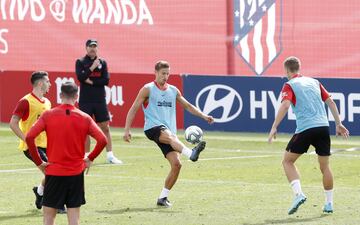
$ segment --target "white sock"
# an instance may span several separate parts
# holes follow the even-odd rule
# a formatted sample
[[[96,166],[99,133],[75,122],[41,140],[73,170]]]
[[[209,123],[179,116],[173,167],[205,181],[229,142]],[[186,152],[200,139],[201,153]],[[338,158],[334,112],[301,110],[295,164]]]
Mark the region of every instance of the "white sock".
[[[292,181],[291,182],[290,184],[295,195],[303,194],[301,187],[300,181],[301,180],[297,179]]]
[[[161,193],[159,197],[159,199],[163,198],[168,197],[170,190],[164,187],[161,192]]]
[[[108,160],[109,158],[113,158],[114,156],[113,152],[111,151],[109,152],[107,152],[107,156]]]
[[[183,148],[181,153],[189,158],[190,158],[191,154],[192,154],[192,150],[186,147]]]
[[[44,186],[40,183],[37,189],[37,193],[41,196],[43,196],[44,188]]]
[[[329,203],[333,204],[333,189],[329,190],[324,190],[325,196],[325,202],[326,204]]]

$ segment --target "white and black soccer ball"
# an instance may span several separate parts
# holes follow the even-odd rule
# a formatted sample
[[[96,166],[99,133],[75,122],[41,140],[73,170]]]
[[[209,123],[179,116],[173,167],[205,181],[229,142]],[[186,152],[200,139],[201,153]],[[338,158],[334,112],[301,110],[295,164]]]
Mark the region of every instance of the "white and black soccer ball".
[[[202,140],[203,136],[203,132],[201,128],[197,126],[193,125],[186,128],[185,133],[185,137],[186,141],[190,142],[192,144],[196,144],[200,142]]]

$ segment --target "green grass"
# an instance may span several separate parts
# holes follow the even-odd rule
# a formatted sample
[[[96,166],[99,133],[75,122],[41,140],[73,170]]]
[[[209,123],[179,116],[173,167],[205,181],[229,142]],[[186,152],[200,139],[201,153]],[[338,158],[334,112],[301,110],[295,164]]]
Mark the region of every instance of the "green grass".
[[[288,216],[287,212],[292,200],[292,192],[284,175],[281,165],[283,151],[291,135],[280,135],[272,145],[267,144],[267,134],[205,132],[207,147],[201,156],[201,160],[195,163],[182,158],[183,166],[178,182],[171,191],[169,198],[174,206],[168,209],[157,208],[155,204],[169,169],[168,164],[155,144],[145,138],[141,130],[133,130],[133,141],[129,144],[122,141],[122,129],[112,129],[114,151],[126,164],[119,166],[105,164],[105,153],[98,157],[86,178],[86,194],[87,204],[81,208],[81,224],[92,225],[144,224],[159,225],[239,224],[256,225],[279,224],[334,224],[341,225],[359,224],[360,218],[360,152],[338,152],[331,157],[331,165],[335,179],[335,213],[328,215],[322,213],[324,198],[316,155],[306,154],[296,163],[301,173],[303,190],[308,197],[308,201],[293,216]],[[34,208],[34,198],[31,188],[39,183],[42,176],[32,163],[17,149],[17,139],[12,133],[4,123],[0,128],[0,225],[25,225],[42,224],[42,212]],[[333,149],[360,147],[360,137],[351,137],[348,141],[333,137]],[[56,220],[58,225],[67,224],[66,215],[58,215]],[[183,135],[180,131],[179,135],[182,140]]]

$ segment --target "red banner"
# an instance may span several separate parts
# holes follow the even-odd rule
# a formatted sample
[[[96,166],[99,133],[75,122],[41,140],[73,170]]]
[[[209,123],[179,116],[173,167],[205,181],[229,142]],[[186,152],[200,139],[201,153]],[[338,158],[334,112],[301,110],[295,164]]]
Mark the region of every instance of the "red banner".
[[[110,84],[106,88],[106,100],[110,113],[112,119],[111,126],[120,127],[124,127],[127,113],[136,97],[138,92],[143,85],[154,80],[155,75],[149,74],[111,74]],[[31,73],[29,72],[4,72],[0,74],[0,108],[1,122],[9,122],[13,111],[20,98],[21,98],[32,90],[29,77]],[[51,83],[50,91],[46,96],[51,102],[53,107],[61,103],[59,96],[61,84],[66,81],[72,80],[78,83],[78,82],[74,73],[50,72],[49,76]],[[143,127],[144,121],[144,115],[142,109],[139,110],[133,123],[133,127]],[[169,82],[177,87],[182,93],[182,81],[180,75],[171,75]],[[183,109],[177,104],[177,122],[178,128],[183,128]]]
[[[358,27],[360,23],[359,4],[358,0],[339,1],[335,0],[322,1],[304,0],[233,0],[221,1],[159,0],[155,1],[145,0],[0,0],[0,70],[13,71],[29,71],[40,70],[73,72],[75,59],[85,54],[85,40],[92,36],[98,39],[100,56],[107,60],[113,73],[151,73],[155,60],[164,59],[170,61],[173,73],[212,74],[266,75],[279,76],[283,74],[282,62],[287,56],[296,55],[302,60],[304,74],[326,77],[359,77],[360,65],[360,45],[357,44],[360,34]],[[239,45],[241,40],[246,43]]]

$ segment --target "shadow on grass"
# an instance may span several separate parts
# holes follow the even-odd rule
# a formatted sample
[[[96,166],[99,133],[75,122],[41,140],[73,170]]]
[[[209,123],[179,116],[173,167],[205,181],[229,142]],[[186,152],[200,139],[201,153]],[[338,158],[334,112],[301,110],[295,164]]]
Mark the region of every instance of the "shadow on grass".
[[[329,214],[321,214],[320,216],[316,216],[308,218],[289,218],[277,220],[264,220],[264,222],[262,223],[245,223],[242,225],[260,225],[277,224],[295,224],[297,223],[302,224],[305,222],[311,222],[316,220],[319,219],[329,216]]]
[[[129,207],[127,208],[118,209],[112,210],[103,210],[97,211],[95,212],[106,214],[111,214],[109,215],[116,214],[122,214],[134,212],[151,212],[168,213],[179,213],[180,211],[169,210],[168,208],[157,207],[147,208],[129,208]]]
[[[34,209],[32,210],[28,210],[26,214],[7,215],[0,215],[0,225],[2,220],[3,221],[15,219],[27,218],[38,217],[42,217],[43,215],[41,211],[39,210]]]

